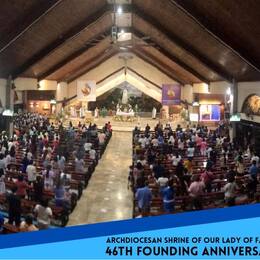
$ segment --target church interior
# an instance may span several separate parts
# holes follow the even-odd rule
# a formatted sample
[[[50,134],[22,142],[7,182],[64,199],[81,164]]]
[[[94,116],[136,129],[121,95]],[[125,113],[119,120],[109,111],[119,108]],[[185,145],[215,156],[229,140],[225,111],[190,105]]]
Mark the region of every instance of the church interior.
[[[260,35],[260,1],[256,0],[74,0],[2,0],[0,4],[0,212],[0,233],[6,234],[110,221],[157,216],[164,214],[180,214],[187,211],[206,210],[260,202],[259,170],[260,142]]]

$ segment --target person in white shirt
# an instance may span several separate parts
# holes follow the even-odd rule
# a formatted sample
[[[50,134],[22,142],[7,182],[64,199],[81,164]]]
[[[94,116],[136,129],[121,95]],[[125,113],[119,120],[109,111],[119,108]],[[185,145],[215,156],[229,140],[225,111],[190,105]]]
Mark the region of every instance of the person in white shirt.
[[[27,167],[26,170],[28,181],[30,183],[32,183],[36,181],[37,174],[36,169],[36,168],[33,162],[31,161]]]
[[[168,180],[168,178],[164,176],[162,176],[157,179],[157,184],[159,185],[160,191],[167,186]]]
[[[178,141],[178,149],[183,150],[184,148],[184,143],[180,138]]]
[[[177,166],[179,162],[180,162],[182,158],[181,157],[177,152],[175,156],[174,154],[171,159],[172,161],[173,166]]]
[[[172,134],[168,140],[168,144],[173,145],[174,145],[175,141],[174,137]]]
[[[65,167],[65,164],[66,160],[64,156],[60,156],[58,162],[58,166],[61,171],[64,171]]]
[[[221,146],[221,140],[218,136],[216,139],[216,146],[219,147]]]
[[[102,145],[104,144],[106,136],[104,132],[102,132],[98,134],[99,144]]]
[[[93,144],[88,142],[84,144],[84,148],[86,152],[90,150],[92,146],[92,145]]]
[[[0,194],[5,194],[6,190],[5,183],[5,179],[4,170],[2,169],[0,169]]]
[[[253,152],[251,159],[251,163],[254,161],[256,161],[256,165],[258,168],[259,164],[259,157],[254,153]]]
[[[192,146],[190,146],[187,150],[187,157],[191,159],[193,159],[195,150],[196,149]]]
[[[235,205],[236,191],[238,188],[237,184],[235,183],[234,178],[231,178],[227,184],[223,187],[223,189],[225,196],[225,200],[228,206],[233,206]]]
[[[89,152],[89,158],[93,160],[96,160],[96,151],[93,149],[92,148]]]
[[[1,150],[1,154],[5,155],[6,151],[6,147],[4,146],[2,146]]]
[[[52,215],[52,211],[50,207],[48,207],[48,203],[45,199],[44,201],[42,201],[41,205],[39,204],[37,204],[34,210],[35,216],[36,214],[38,228],[41,230],[43,229],[47,229],[49,227],[51,220]]]
[[[207,150],[206,151],[207,157],[210,158],[210,154],[212,150],[213,151],[212,147],[209,146]]]
[[[81,159],[76,158],[75,161],[75,171],[81,173],[86,173],[87,171],[87,167],[86,169],[84,161],[85,160]]]
[[[8,151],[10,151],[13,145],[14,147],[15,145],[14,143],[13,140],[10,140],[8,143]]]
[[[32,160],[32,156],[33,156],[31,152],[28,152],[27,154],[27,158],[29,161]]]
[[[11,154],[7,154],[7,155],[4,160],[5,160],[5,168],[9,168],[8,167],[11,163],[12,159],[10,155]]]
[[[144,147],[145,149],[146,142],[146,138],[142,135],[139,139],[138,141],[143,149]]]
[[[157,138],[153,138],[151,142],[153,146],[154,147],[158,147],[159,143]]]

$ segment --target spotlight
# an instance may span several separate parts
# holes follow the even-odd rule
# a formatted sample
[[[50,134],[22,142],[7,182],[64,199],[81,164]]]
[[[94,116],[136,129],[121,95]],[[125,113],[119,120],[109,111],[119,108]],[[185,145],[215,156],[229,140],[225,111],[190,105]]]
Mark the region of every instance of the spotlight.
[[[124,34],[126,32],[122,29],[121,28],[120,34]]]
[[[120,14],[122,14],[123,10],[121,6],[120,5],[117,9],[117,13]]]

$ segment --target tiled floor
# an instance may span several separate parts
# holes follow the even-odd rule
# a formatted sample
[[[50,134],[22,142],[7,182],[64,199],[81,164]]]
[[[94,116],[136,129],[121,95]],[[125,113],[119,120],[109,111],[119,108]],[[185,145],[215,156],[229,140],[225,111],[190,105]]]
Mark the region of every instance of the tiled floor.
[[[131,191],[127,189],[128,168],[131,163],[132,151],[132,139],[131,132],[113,132],[113,135],[107,147],[107,148],[94,172],[88,185],[76,207],[71,215],[68,225],[74,225],[109,221],[127,219],[132,217],[132,198],[133,196]]]

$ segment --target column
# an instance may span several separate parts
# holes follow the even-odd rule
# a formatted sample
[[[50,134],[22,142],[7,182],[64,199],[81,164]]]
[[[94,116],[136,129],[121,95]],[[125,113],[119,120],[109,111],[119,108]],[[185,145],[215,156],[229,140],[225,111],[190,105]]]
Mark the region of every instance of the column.
[[[65,82],[60,82],[60,84],[59,82],[57,86],[56,97],[56,101],[61,101],[65,99],[63,98],[68,98],[68,84]],[[56,105],[56,114],[60,113],[62,108],[62,103],[60,103]]]
[[[233,79],[231,87],[232,102],[231,107],[231,114],[236,114],[238,111],[238,85],[236,80],[234,79]],[[230,136],[231,140],[236,137],[236,122],[232,122],[232,129],[230,131]]]
[[[6,105],[6,88],[7,80],[5,79],[0,79],[0,102],[1,100],[0,104],[0,106],[1,104],[4,109]]]
[[[13,81],[11,76],[10,75],[6,82],[6,90],[5,105],[6,109],[11,109],[9,110],[14,111],[14,96]],[[5,121],[6,129],[10,136],[13,134],[13,121],[11,117],[5,117]]]

